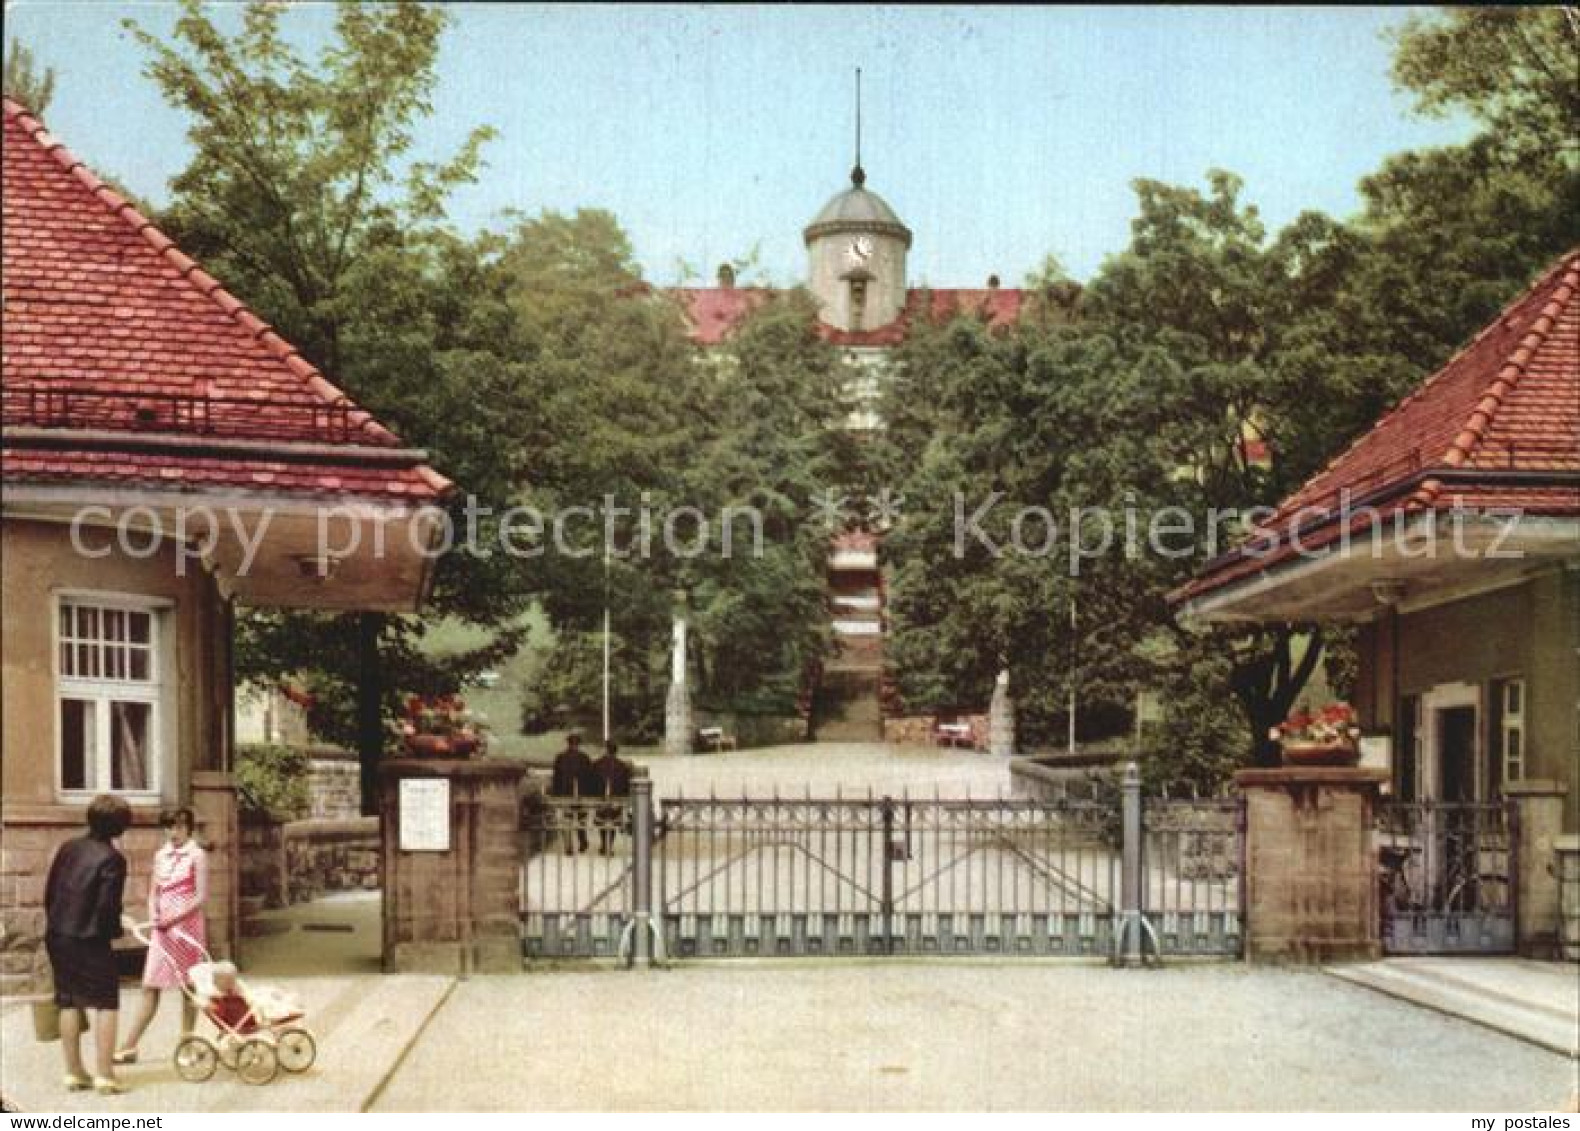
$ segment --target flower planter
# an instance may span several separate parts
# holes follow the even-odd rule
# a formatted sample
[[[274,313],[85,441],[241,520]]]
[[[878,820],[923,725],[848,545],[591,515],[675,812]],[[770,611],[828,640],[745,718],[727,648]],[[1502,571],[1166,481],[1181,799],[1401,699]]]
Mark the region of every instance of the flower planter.
[[[1359,763],[1359,747],[1351,741],[1320,742],[1284,741],[1282,747],[1284,764],[1292,766],[1352,766]]]
[[[452,740],[449,736],[430,734],[416,734],[405,736],[406,751],[413,757],[447,758],[452,756],[451,749]]]
[[[407,753],[414,757],[465,759],[470,757],[479,750],[481,744],[478,736],[465,734],[448,735],[420,733],[405,736],[404,741]]]

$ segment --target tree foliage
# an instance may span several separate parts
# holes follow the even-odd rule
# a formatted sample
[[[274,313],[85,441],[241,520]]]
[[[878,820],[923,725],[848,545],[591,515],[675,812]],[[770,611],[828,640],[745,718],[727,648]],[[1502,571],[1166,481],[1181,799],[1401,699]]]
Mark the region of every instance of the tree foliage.
[[[1028,739],[1045,742],[1062,731],[1061,703],[1073,683],[1086,710],[1117,707],[1142,686],[1164,692],[1164,724],[1147,741],[1178,777],[1201,786],[1233,764],[1275,755],[1265,735],[1297,702],[1324,659],[1325,627],[1269,624],[1252,632],[1191,629],[1174,622],[1165,598],[1238,533],[1202,517],[1278,503],[1467,340],[1580,235],[1574,176],[1553,145],[1540,157],[1485,136],[1460,147],[1397,155],[1361,184],[1365,210],[1348,223],[1310,212],[1270,235],[1230,172],[1209,172],[1206,190],[1139,180],[1131,243],[1049,319],[1027,318],[1007,334],[966,319],[915,334],[895,355],[888,468],[905,485],[908,526],[890,539],[894,628],[888,654],[907,700],[924,708],[983,702],[998,664],[1010,663]],[[1072,571],[1069,555],[992,554],[973,544],[961,555],[950,538],[959,521],[943,501],[956,492],[975,504],[997,490],[1011,501],[981,525],[1002,546],[1020,507],[1045,507],[1067,525],[1075,507],[1132,515],[1139,530],[1176,507],[1198,519],[1180,554],[1109,553]],[[1342,676],[1353,664],[1341,650],[1328,666]],[[1073,601],[1077,623],[1062,620]]]
[[[44,114],[53,98],[56,79],[54,67],[44,67],[40,72],[30,49],[13,36],[7,42],[3,66],[3,89],[5,96],[16,100],[37,116]]]
[[[1439,115],[1456,110],[1467,111],[1488,126],[1488,135],[1516,152],[1535,153],[1558,150],[1572,162],[1580,157],[1580,7],[1556,6],[1486,6],[1447,8],[1428,16],[1411,16],[1395,34],[1394,78],[1398,84],[1416,94],[1421,111]]]
[[[488,297],[465,289],[480,273],[475,250],[443,229],[444,200],[451,189],[475,176],[487,127],[469,132],[452,160],[435,165],[409,159],[414,124],[429,113],[444,12],[418,3],[337,6],[334,37],[309,61],[282,35],[283,6],[255,1],[242,10],[240,31],[226,35],[197,0],[184,0],[171,40],[163,40],[129,20],[126,25],[148,51],[147,72],[170,103],[188,112],[192,159],[171,183],[171,202],[161,219],[172,235],[358,401],[484,500],[502,505],[520,475],[516,445],[487,442],[487,437],[519,430],[523,407],[511,343],[488,337]],[[328,737],[358,740],[367,795],[383,741],[383,721],[399,692],[454,681],[427,661],[417,643],[423,624],[409,617],[260,614],[241,631],[238,674],[273,680],[305,670],[320,687]],[[515,573],[474,557],[451,554],[440,561],[434,595],[436,610],[502,628],[500,638],[468,659],[480,665],[509,645],[528,590]]]

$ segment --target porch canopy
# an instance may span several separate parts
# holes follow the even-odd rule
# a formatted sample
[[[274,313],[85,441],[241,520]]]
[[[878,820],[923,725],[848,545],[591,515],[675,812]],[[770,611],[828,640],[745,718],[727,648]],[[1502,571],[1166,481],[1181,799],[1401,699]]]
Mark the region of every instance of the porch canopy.
[[[248,604],[325,609],[413,610],[430,586],[441,504],[453,485],[332,384],[300,354],[62,146],[17,102],[4,102],[4,215],[3,440],[0,449],[5,516],[76,524],[81,545],[94,554],[117,542],[134,555],[154,544],[186,546],[193,566],[213,572],[223,591]]]
[[[1289,498],[1241,544],[1209,563],[1196,578],[1170,595],[1182,618],[1206,623],[1368,620],[1388,605],[1404,611],[1519,582],[1561,560],[1580,560],[1580,249],[1565,256],[1442,368]]]

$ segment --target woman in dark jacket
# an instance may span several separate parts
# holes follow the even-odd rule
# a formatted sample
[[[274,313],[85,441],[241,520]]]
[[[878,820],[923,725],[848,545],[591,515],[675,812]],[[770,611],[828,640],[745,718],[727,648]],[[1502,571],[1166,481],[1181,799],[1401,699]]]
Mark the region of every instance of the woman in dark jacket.
[[[119,980],[111,943],[122,934],[122,903],[128,862],[113,843],[130,824],[130,809],[122,798],[101,794],[90,803],[87,813],[88,834],[63,843],[52,861],[45,889],[46,945],[54,975],[56,1005],[61,1009],[60,1028],[66,1067],[65,1087],[72,1092],[92,1087],[101,1094],[114,1095],[124,1091],[115,1078],[113,1059],[116,1045],[119,997]],[[80,1043],[86,1008],[96,1011],[95,1044],[97,1074],[90,1080],[83,1065]]]

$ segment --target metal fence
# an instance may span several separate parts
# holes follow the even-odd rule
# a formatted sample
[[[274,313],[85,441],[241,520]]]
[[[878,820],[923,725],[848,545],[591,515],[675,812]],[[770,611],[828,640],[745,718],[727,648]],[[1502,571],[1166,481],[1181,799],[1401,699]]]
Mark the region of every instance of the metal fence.
[[[1142,912],[1157,935],[1158,948],[1163,954],[1238,956],[1243,948],[1245,809],[1240,798],[1147,800],[1143,805]]]
[[[588,799],[537,799],[522,819],[523,860],[520,903],[524,954],[528,958],[616,957],[636,905],[633,890],[632,798]]]
[[[1515,949],[1517,808],[1508,803],[1420,802],[1385,802],[1379,806],[1376,831],[1383,947],[1390,954],[1510,953]]]
[[[637,777],[630,800],[546,801],[526,813],[523,824],[522,921],[526,957],[681,957],[924,955],[1076,956],[1154,959],[1163,955],[1238,955],[1241,948],[1243,810],[1238,800],[1144,800],[1133,767],[1120,791],[1101,786],[1072,790],[1054,799],[846,796],[665,798],[654,808],[649,780]]]

